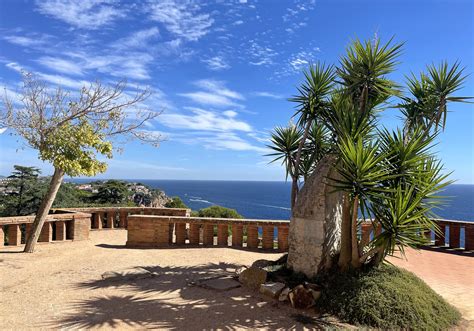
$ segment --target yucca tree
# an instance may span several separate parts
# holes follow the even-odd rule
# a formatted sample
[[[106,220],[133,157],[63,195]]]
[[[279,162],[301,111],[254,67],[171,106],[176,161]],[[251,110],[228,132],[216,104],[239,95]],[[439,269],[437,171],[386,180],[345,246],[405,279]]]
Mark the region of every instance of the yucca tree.
[[[468,97],[452,96],[461,88],[467,77],[464,73],[465,68],[461,67],[459,62],[456,62],[451,66],[445,61],[436,66],[431,64],[427,68],[427,73],[422,72],[418,78],[413,74],[407,78],[407,86],[411,96],[406,96],[402,97],[402,103],[397,106],[401,109],[405,121],[404,128],[408,139],[410,133],[420,127],[424,129],[427,135],[434,133],[441,129],[445,128],[448,109],[447,108],[448,104],[452,102],[466,102],[472,98]]]
[[[299,187],[297,181],[299,177],[300,165],[304,146],[306,142],[312,126],[318,125],[318,119],[323,111],[327,108],[331,92],[335,84],[335,70],[333,66],[328,66],[319,62],[314,65],[310,65],[308,70],[304,72],[305,80],[298,89],[298,94],[289,100],[297,104],[297,110],[294,116],[297,118],[297,125],[302,128],[303,132],[297,151],[295,159],[295,175],[296,181],[293,182],[291,196],[291,205],[293,209],[296,202]]]
[[[329,180],[334,189],[343,192],[339,206],[343,207],[340,219],[340,250],[337,262],[342,270],[380,263],[385,257],[399,251],[403,252],[405,247],[417,247],[426,242],[424,232],[437,227],[433,221],[435,209],[444,203],[438,193],[449,183],[441,162],[431,150],[439,130],[445,127],[447,106],[451,102],[466,102],[469,97],[459,97],[452,95],[461,88],[466,78],[463,74],[464,69],[457,62],[451,67],[445,62],[438,66],[429,66],[426,74],[422,73],[419,79],[413,76],[409,78],[407,84],[412,97],[401,96],[400,87],[388,77],[396,68],[403,44],[390,42],[383,44],[377,39],[373,41],[361,42],[357,40],[348,47],[346,55],[342,57],[338,68],[323,65],[311,66],[305,73],[305,83],[298,89],[299,95],[290,100],[298,103],[298,129],[292,128],[291,134],[278,128],[272,136],[273,155],[287,165],[287,172],[297,184],[301,172],[305,181],[317,168],[318,162],[326,162],[328,153],[334,155],[337,163],[329,165],[335,168],[337,175]],[[403,130],[388,131],[380,126],[378,114],[399,96],[403,102],[396,105],[405,117],[405,126]],[[361,242],[358,237],[359,213],[373,222],[374,227],[383,229],[369,243]],[[318,81],[324,88],[318,89]]]
[[[281,164],[286,168],[286,180],[289,176],[292,181],[292,185],[297,185],[298,179],[296,172],[296,156],[299,144],[302,138],[302,131],[296,126],[292,124],[286,127],[276,127],[272,133],[270,138],[271,144],[267,146],[275,152],[266,155],[269,156],[274,157],[271,162],[281,161]]]

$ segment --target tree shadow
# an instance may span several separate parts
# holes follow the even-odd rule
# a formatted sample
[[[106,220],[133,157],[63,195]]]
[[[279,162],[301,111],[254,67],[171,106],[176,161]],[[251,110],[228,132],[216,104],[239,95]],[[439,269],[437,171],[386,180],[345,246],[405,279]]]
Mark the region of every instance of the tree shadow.
[[[265,299],[256,293],[244,288],[233,289],[223,292],[206,289],[192,285],[199,279],[232,274],[239,265],[225,263],[211,264],[189,267],[174,267],[144,266],[138,267],[154,273],[154,277],[132,280],[117,275],[103,280],[93,280],[77,284],[77,289],[84,291],[96,291],[99,295],[72,303],[67,307],[67,313],[62,318],[46,323],[45,327],[80,328],[116,328],[124,325],[135,328],[163,328],[175,330],[208,329],[268,328],[301,329],[309,326],[316,329],[337,328],[339,323],[320,317],[313,311],[300,312],[275,300]],[[109,292],[103,296],[99,294]]]

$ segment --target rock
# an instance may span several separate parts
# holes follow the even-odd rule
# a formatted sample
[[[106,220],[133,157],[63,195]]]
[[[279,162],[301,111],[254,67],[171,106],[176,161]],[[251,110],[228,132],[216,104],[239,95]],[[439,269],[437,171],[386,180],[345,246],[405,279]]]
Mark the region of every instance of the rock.
[[[247,269],[247,267],[245,266],[240,266],[242,267],[238,267],[235,271],[236,276],[239,276],[243,271]]]
[[[278,300],[281,302],[283,302],[289,300],[289,297],[288,297],[291,290],[291,289],[287,287],[283,289],[279,296]]]
[[[305,282],[304,285],[304,287],[310,291],[313,296],[314,300],[317,301],[320,297],[322,288],[318,285],[313,283]]]
[[[261,259],[253,262],[252,265],[253,267],[262,268],[262,269],[272,265],[274,262],[269,260]]]
[[[158,275],[157,273],[148,271],[148,270],[141,268],[128,268],[130,269],[125,269],[117,271],[110,271],[106,272],[101,275],[103,280],[116,281],[122,281],[126,280],[127,281],[147,278],[154,277]]]
[[[239,281],[245,286],[253,289],[257,289],[259,288],[261,284],[265,283],[267,277],[267,273],[265,270],[255,267],[251,266],[253,267],[248,268],[240,273],[239,277]]]
[[[316,302],[320,297],[321,295],[321,291],[318,291],[310,289],[309,290],[313,297]]]
[[[200,287],[217,291],[227,291],[241,286],[242,285],[233,278],[234,277],[228,276],[220,276],[216,277],[208,278],[201,279],[196,282],[195,281],[195,285]]]
[[[315,302],[313,295],[309,289],[307,289],[302,285],[298,285],[289,293],[289,297],[291,304],[294,308],[301,309],[306,309],[311,307],[314,306]]]
[[[269,296],[273,298],[277,298],[285,287],[285,283],[275,282],[266,282],[268,283],[261,284],[260,287],[260,293]]]

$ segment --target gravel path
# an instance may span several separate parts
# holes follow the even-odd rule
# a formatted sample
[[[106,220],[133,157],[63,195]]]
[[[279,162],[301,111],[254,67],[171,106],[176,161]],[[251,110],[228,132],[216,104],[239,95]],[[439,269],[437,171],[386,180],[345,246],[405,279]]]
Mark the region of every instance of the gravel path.
[[[220,292],[189,285],[194,280],[232,272],[241,265],[248,265],[258,259],[277,259],[281,254],[266,254],[233,249],[213,248],[157,249],[125,249],[126,230],[104,230],[91,232],[91,240],[83,242],[74,242],[38,244],[35,254],[20,254],[21,247],[2,248],[0,252],[0,329],[93,328],[160,328],[182,330],[259,328],[274,329],[332,328],[338,325],[332,318],[319,318],[314,311],[296,311],[287,304],[279,304],[241,287],[224,292]],[[396,264],[414,272],[460,310],[473,327],[474,313],[473,299],[474,295],[474,257],[461,256],[424,250],[420,252],[408,251],[408,261],[394,260]],[[118,277],[102,280],[102,273],[140,267],[156,273],[155,277],[131,280]]]

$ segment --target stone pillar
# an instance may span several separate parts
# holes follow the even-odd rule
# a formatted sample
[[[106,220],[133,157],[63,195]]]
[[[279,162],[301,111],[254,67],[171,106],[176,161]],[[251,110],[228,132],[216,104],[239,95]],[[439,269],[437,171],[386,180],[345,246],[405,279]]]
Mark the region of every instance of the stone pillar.
[[[173,242],[174,232],[175,228],[175,224],[173,223],[169,223],[168,228],[168,240],[169,244],[172,244]]]
[[[109,228],[113,229],[115,226],[115,212],[113,211],[107,211],[107,228]]]
[[[121,210],[119,214],[119,227],[122,228],[126,228],[127,226],[127,222],[126,224],[128,213],[129,212]]]
[[[66,240],[66,225],[64,221],[56,221],[55,223],[56,237],[56,241],[62,241]]]
[[[186,235],[186,223],[176,223],[176,244],[179,245],[185,245]]]
[[[93,214],[93,228],[95,229],[99,229],[99,230],[103,228],[103,223],[104,213],[102,212],[97,212]]]
[[[3,229],[3,225],[0,225],[0,247],[3,247],[5,242],[5,234]]]
[[[203,243],[205,245],[209,246],[213,246],[214,242],[214,224],[204,224]]]
[[[435,245],[438,246],[444,247],[445,245],[445,235],[446,227],[444,223],[439,223],[438,225],[440,233],[436,232],[435,233]]]
[[[17,246],[21,244],[21,236],[20,225],[18,224],[9,224],[8,227],[8,245],[11,246]]]
[[[232,224],[232,246],[241,248],[242,247],[243,239],[243,225],[239,224]]]
[[[267,250],[271,250],[273,249],[274,239],[274,226],[272,226],[264,225],[262,228],[262,248]]]
[[[228,230],[229,226],[226,224],[219,224],[218,227],[217,238],[218,236],[218,245],[221,246],[228,246]]]
[[[308,177],[298,194],[298,198],[292,212],[291,220],[289,224],[289,248],[287,265],[294,271],[303,273],[310,278],[315,276],[320,268],[329,266],[334,257],[340,251],[340,241],[342,214],[343,192],[335,191],[329,178],[338,178],[338,174],[333,165],[336,160],[335,156],[327,155],[320,160],[312,175]]]
[[[74,216],[73,220],[69,222],[71,222],[71,239],[75,241],[87,240],[89,239],[90,225],[90,218],[81,217]]]
[[[278,249],[280,252],[284,252],[288,251],[288,239],[289,227],[287,226],[279,226],[278,229]]]
[[[189,236],[189,243],[192,245],[199,245],[200,229],[200,224],[194,223],[190,223]]]
[[[474,250],[474,224],[466,224],[465,227],[465,250],[468,251]]]
[[[26,223],[25,226],[25,242],[26,242],[31,234],[31,232],[33,224],[31,223]]]
[[[127,239],[126,246],[129,247],[169,247],[169,224],[167,219],[158,220],[151,217],[135,216],[137,217],[129,216],[128,221]]]
[[[45,222],[40,233],[40,235],[38,239],[38,242],[51,242],[52,240],[52,226],[51,222]]]
[[[458,224],[456,224],[450,223],[449,228],[449,247],[452,248],[460,248],[460,232],[461,226]]]
[[[247,248],[255,249],[258,248],[258,226],[254,225],[248,225],[247,228]]]

